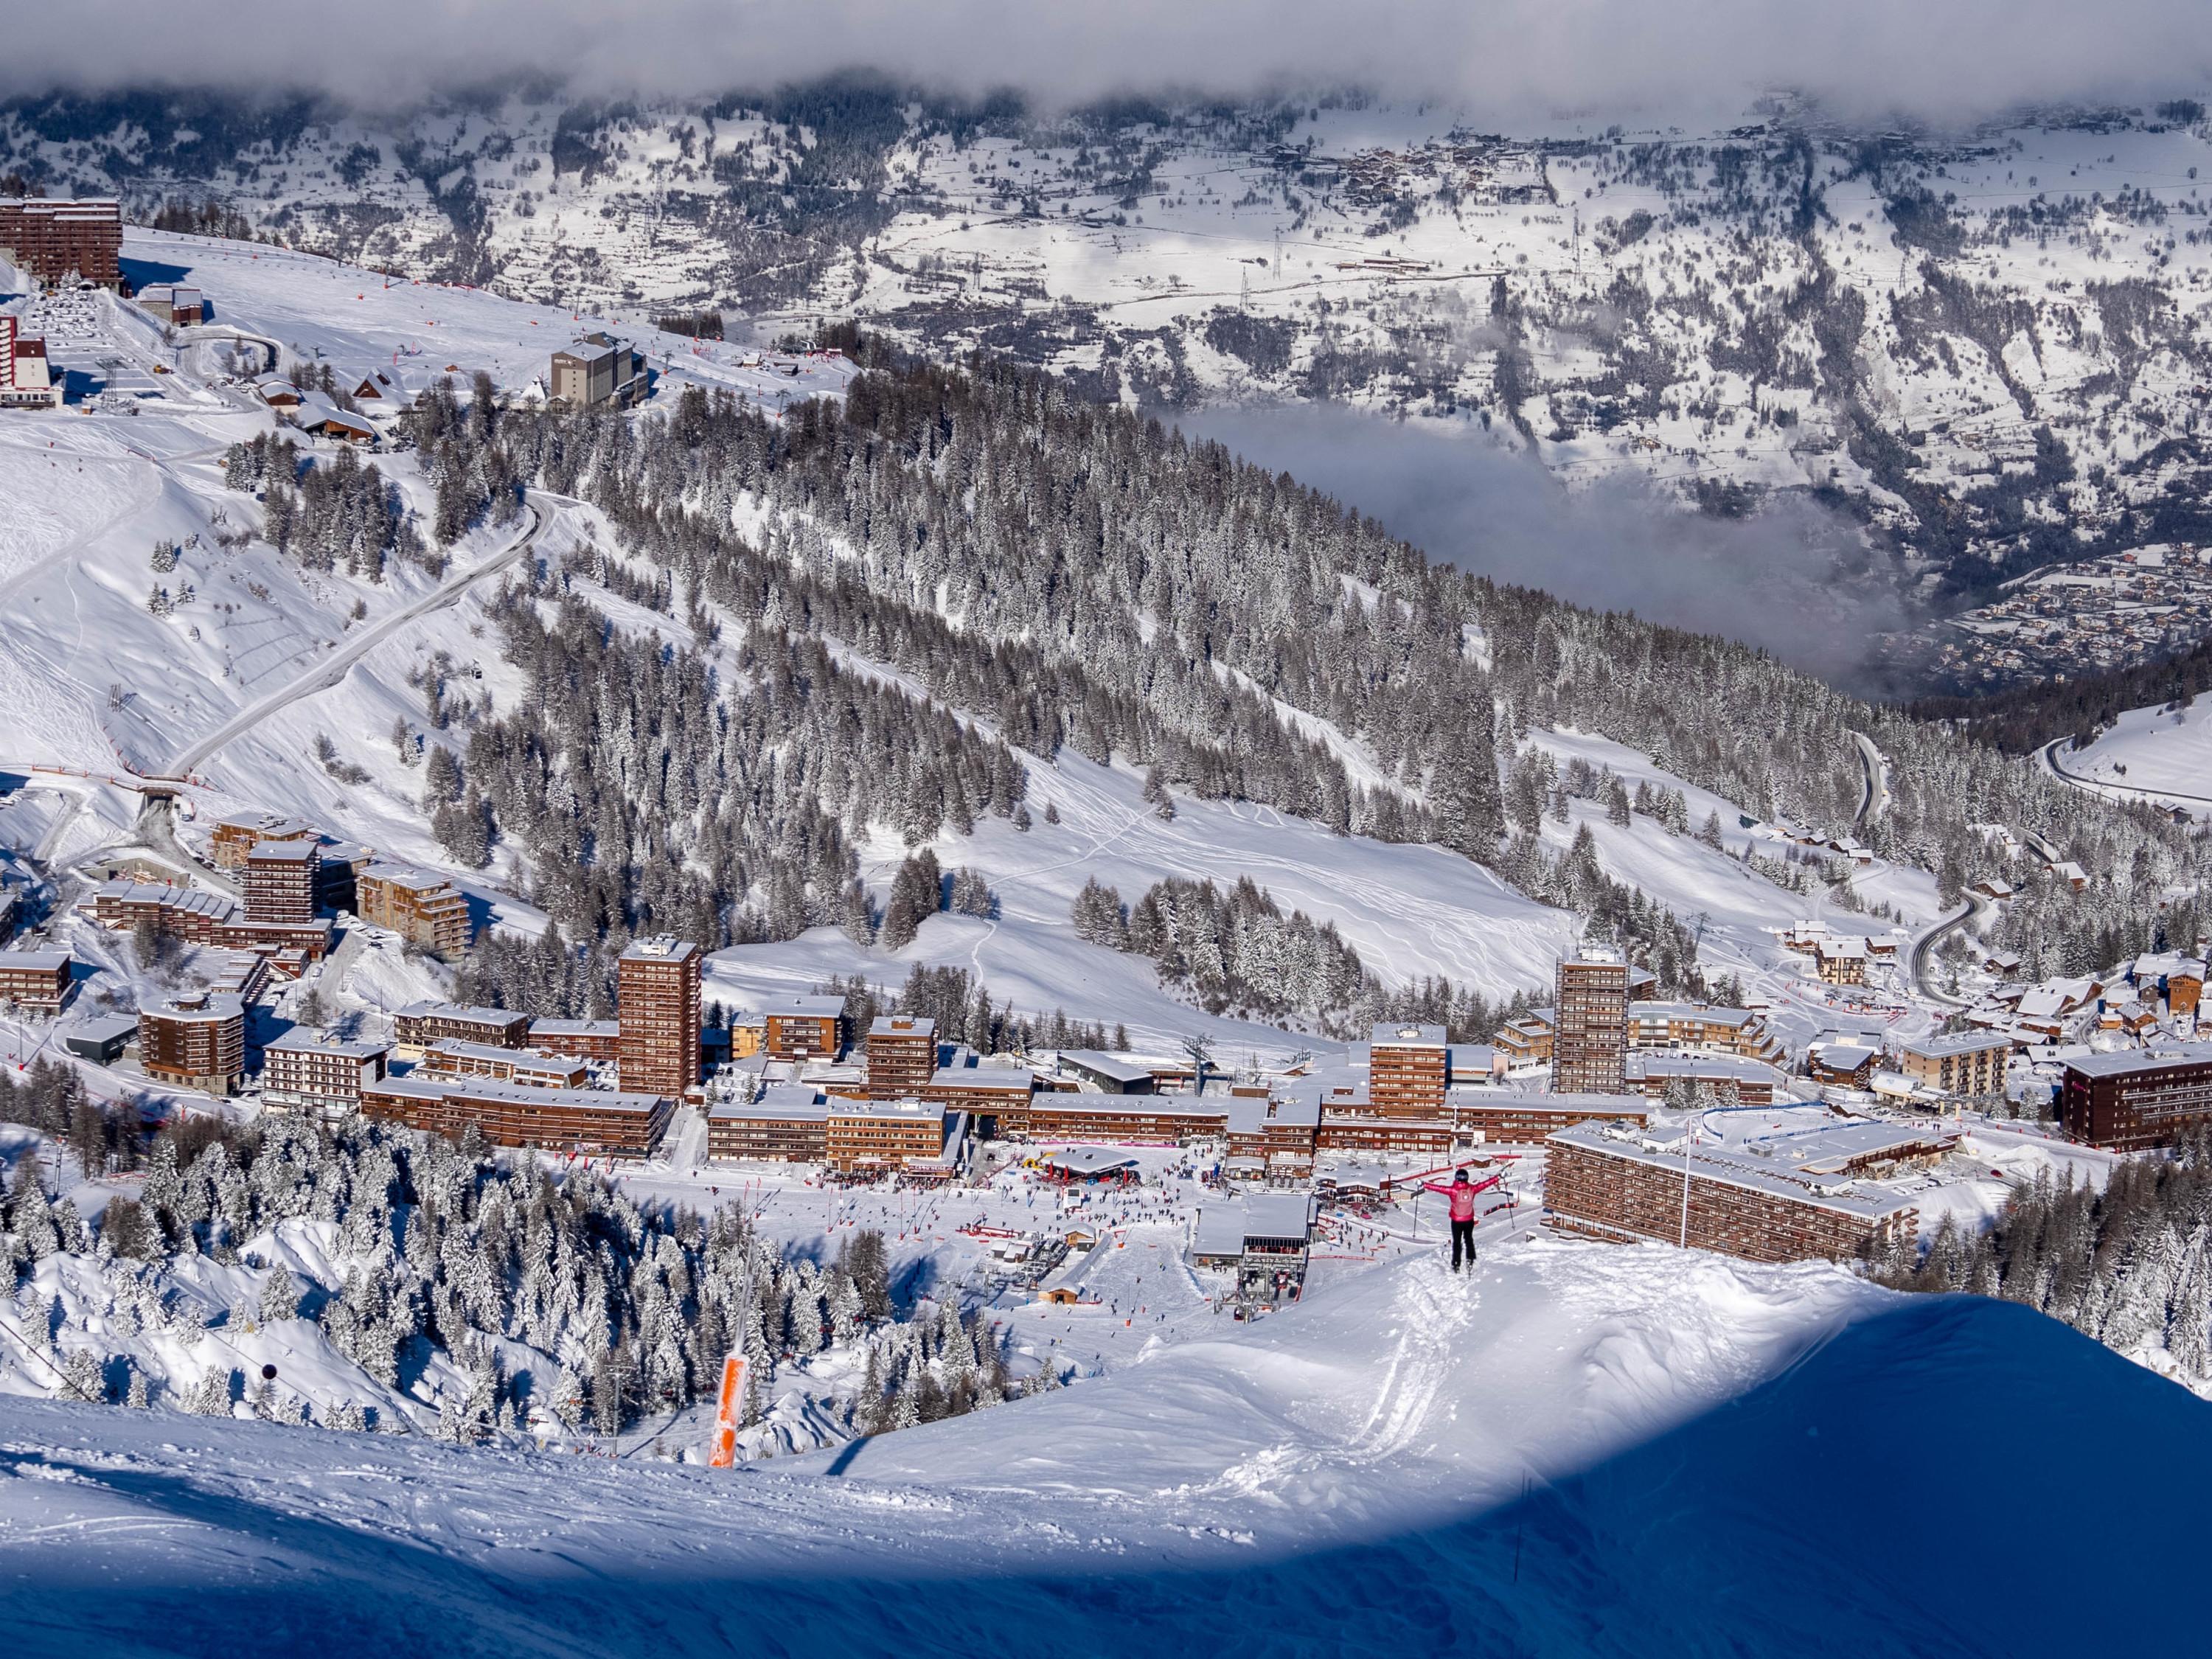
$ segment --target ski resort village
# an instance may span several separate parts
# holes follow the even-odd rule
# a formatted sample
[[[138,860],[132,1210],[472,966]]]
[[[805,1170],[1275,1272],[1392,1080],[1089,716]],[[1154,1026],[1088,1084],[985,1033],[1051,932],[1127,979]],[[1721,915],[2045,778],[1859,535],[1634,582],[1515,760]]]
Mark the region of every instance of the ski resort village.
[[[348,264],[236,221],[0,182],[0,1606],[27,1607],[61,1536],[123,1580],[252,1586],[296,1564],[313,1587],[270,1632],[288,1650],[418,1596],[473,1648],[530,1653],[745,1641],[717,1610],[739,1577],[789,1624],[767,1652],[944,1651],[883,1635],[910,1619],[969,1644],[1060,1641],[1056,1583],[1156,1569],[1203,1632],[1241,1609],[1289,1619],[1328,1591],[1388,1649],[1476,1572],[1508,1652],[1747,1652],[2033,1651],[2102,1615],[2087,1588],[2041,1625],[2015,1597],[1930,1638],[1937,1566],[1906,1568],[1902,1601],[1808,1589],[1829,1636],[1796,1641],[1797,1556],[1758,1554],[1779,1528],[1824,1561],[1961,1493],[1913,1461],[1944,1417],[2002,1464],[2106,1466],[2059,1440],[2103,1413],[2198,1472],[2212,1376],[2212,1068],[2202,726],[2180,693],[2031,757],[1826,685],[1761,651],[1478,577],[1122,398],[982,355],[951,363],[834,314],[747,332],[687,289],[437,282],[398,230]],[[2046,572],[1959,621],[1961,679],[2132,664],[2202,623],[2202,561],[2174,542]],[[1676,1548],[1686,1527],[1764,1586],[1709,1645],[1687,1611],[1583,1604],[1575,1560]],[[1864,1495],[1817,1522],[1784,1505],[1644,1513],[1592,1473],[1739,1458]],[[179,1589],[137,1588],[116,1603],[76,1589],[39,1630],[100,1651],[221,1646],[218,1616]],[[1324,161],[1310,143],[1280,165],[1390,202],[1438,167],[1508,202],[1492,147]],[[986,1629],[975,1597],[1035,1596],[1019,1629]],[[208,1481],[267,1509],[216,1513]]]

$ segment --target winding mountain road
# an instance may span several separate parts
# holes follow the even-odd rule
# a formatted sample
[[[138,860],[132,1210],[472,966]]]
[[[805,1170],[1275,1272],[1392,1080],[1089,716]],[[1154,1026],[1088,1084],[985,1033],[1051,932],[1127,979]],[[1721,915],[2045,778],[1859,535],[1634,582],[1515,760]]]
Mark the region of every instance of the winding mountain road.
[[[1886,813],[1889,799],[1887,781],[1887,761],[1869,737],[1853,731],[1850,735],[1860,756],[1866,779],[1861,805],[1853,823],[1856,829],[1872,823]]]
[[[184,778],[213,755],[272,714],[298,701],[337,685],[354,665],[415,620],[454,603],[472,586],[514,565],[529,549],[545,524],[544,513],[534,501],[526,505],[530,525],[505,549],[383,619],[280,690],[256,702],[212,732],[186,745],[170,757],[163,770],[167,776]]]
[[[1969,1006],[1966,1001],[1935,988],[1927,969],[1935,947],[1947,936],[1971,922],[1978,922],[1990,902],[1978,895],[1969,895],[1966,903],[1958,912],[1937,921],[1915,937],[1909,948],[1908,965],[1911,978],[1917,993],[1928,1000],[1954,1008]]]
[[[2042,746],[2037,752],[2038,761],[2049,774],[2071,786],[2110,799],[2139,801],[2167,807],[2178,804],[2212,809],[2212,797],[2166,790],[2150,790],[2097,780],[2068,769],[2058,762],[2058,752],[2072,742],[2071,738],[2061,738]]]

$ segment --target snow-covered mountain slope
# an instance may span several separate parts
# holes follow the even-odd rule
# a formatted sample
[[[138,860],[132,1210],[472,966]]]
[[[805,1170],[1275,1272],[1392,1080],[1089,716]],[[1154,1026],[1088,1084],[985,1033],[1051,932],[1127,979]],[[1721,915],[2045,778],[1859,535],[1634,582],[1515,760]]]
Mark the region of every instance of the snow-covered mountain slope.
[[[17,1652],[234,1653],[239,1644],[350,1653],[625,1654],[732,1645],[768,1653],[972,1654],[1022,1643],[1085,1656],[1201,1649],[1227,1655],[1364,1652],[1949,1654],[2187,1650],[2194,1612],[2177,1596],[2201,1537],[2189,1495],[2212,1470],[2203,1404],[2052,1323],[2001,1302],[1888,1297],[1826,1267],[1754,1268],[1674,1253],[1529,1240],[1454,1281],[1431,1255],[1362,1277],[1239,1335],[1164,1348],[1104,1381],[804,1460],[736,1471],[442,1448],[422,1441],[0,1400],[0,1602]],[[1984,1511],[1991,1490],[2021,1518],[2126,1513],[2133,1524],[2069,1532],[2064,1565]],[[2158,1459],[2053,1455],[2053,1422],[2125,1423]]]
[[[2201,104],[2051,113],[1953,136],[1843,131],[1807,109],[1774,106],[1725,131],[1626,131],[1598,117],[1508,136],[1450,109],[1334,97],[1234,109],[1125,106],[1062,118],[954,115],[893,91],[852,85],[717,103],[598,106],[496,95],[410,111],[279,102],[251,108],[187,94],[21,100],[0,114],[0,162],[54,191],[123,191],[143,215],[166,200],[211,201],[295,245],[562,306],[746,305],[766,332],[846,315],[938,349],[975,344],[1045,362],[1133,398],[1328,398],[1485,427],[1573,483],[1634,475],[1719,512],[1783,489],[1845,502],[1963,585],[2075,552],[2197,535],[2212,244],[2197,228],[2212,138]]]
[[[2180,709],[2166,704],[2128,710],[2085,748],[2075,749],[2063,742],[2048,752],[2048,762],[2063,776],[2118,799],[2147,799],[2179,807],[2201,818],[2212,811],[2212,704],[2200,699]]]
[[[0,768],[74,767],[122,783],[68,782],[67,823],[26,812],[9,844],[68,859],[138,841],[133,775],[188,771],[186,841],[215,817],[251,807],[301,814],[392,857],[450,867],[426,812],[421,742],[467,751],[471,730],[525,702],[528,676],[504,657],[492,606],[501,588],[537,571],[602,613],[623,636],[675,641],[733,687],[751,682],[743,618],[710,603],[720,636],[695,629],[688,605],[636,601],[655,568],[623,554],[627,541],[603,508],[538,490],[506,522],[488,516],[433,558],[392,555],[370,572],[279,553],[260,538],[262,503],[225,477],[228,447],[273,429],[209,347],[239,341],[288,365],[331,363],[350,374],[395,361],[411,377],[511,375],[578,319],[483,291],[386,280],[363,268],[246,244],[155,233],[130,240],[130,257],[199,284],[218,319],[198,337],[166,343],[128,306],[102,295],[70,345],[91,369],[115,358],[141,364],[140,415],[20,416],[0,437],[0,471],[22,509],[0,552],[12,626],[0,634],[0,688],[19,716],[0,746]],[[739,947],[717,962],[716,994],[739,1006],[849,975],[896,986],[915,963],[968,967],[1019,1012],[1126,1024],[1137,1042],[1171,1043],[1196,1023],[1184,1004],[1158,988],[1147,960],[1073,942],[1067,923],[1075,894],[1096,878],[1133,903],[1163,878],[1258,883],[1281,908],[1334,927],[1386,988],[1436,977],[1492,999],[1541,988],[1576,924],[1569,912],[1534,902],[1480,866],[1432,846],[1342,835],[1264,805],[1180,796],[1173,819],[1158,817],[1128,760],[1103,767],[1064,744],[1056,756],[1027,753],[1029,830],[988,814],[933,843],[944,867],[977,869],[999,896],[994,919],[938,916],[899,951],[862,946],[826,926],[796,941]],[[1718,849],[1644,817],[1614,826],[1595,799],[1576,799],[1541,836],[1555,858],[1587,827],[1600,870],[1655,900],[1698,935],[1707,968],[1771,989],[1798,974],[1774,933],[1825,907],[1819,890],[1796,894],[1748,867],[1738,803],[1689,785],[1634,750],[1585,734],[1537,730],[1531,741],[1562,768],[1575,761],[1684,795],[1692,828],[1720,818]],[[715,386],[773,410],[783,393],[836,392],[853,371],[836,357],[748,369],[733,347],[696,356],[657,348],[664,384]],[[1269,705],[1301,740],[1318,742],[1357,787],[1413,801],[1420,780],[1326,719],[1277,700]],[[455,871],[489,917],[537,932],[545,922],[518,838],[502,837],[484,871]],[[1935,915],[1932,881],[1900,866],[1877,862],[1855,878],[1858,898],[1919,922]],[[421,978],[366,948],[340,963],[365,1006],[388,1007],[424,994]],[[439,490],[422,453],[400,443],[372,462],[420,525],[434,517]],[[882,822],[854,833],[859,874],[880,900],[910,847]],[[882,662],[830,638],[842,672],[926,701],[915,667]],[[1206,1027],[1236,1053],[1300,1041],[1232,1019]],[[1833,752],[1855,800],[1859,757],[1838,744]],[[156,542],[179,548],[173,570],[149,568]],[[1840,828],[1851,812],[1840,783],[1824,817]],[[437,683],[445,725],[425,701]]]

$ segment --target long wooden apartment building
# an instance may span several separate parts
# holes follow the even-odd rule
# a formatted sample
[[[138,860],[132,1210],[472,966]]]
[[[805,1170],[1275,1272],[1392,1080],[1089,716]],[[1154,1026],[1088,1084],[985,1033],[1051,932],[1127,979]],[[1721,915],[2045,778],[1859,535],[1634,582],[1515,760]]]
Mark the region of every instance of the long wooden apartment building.
[[[454,1040],[513,1049],[526,1048],[532,1023],[530,1015],[501,1009],[435,1001],[420,1001],[404,1007],[395,1015],[395,1038],[402,1058],[418,1061],[429,1045],[439,1041]]]
[[[1227,1125],[1228,1096],[1121,1095],[1041,1091],[1032,1097],[1028,1109],[1028,1139],[1041,1142],[1086,1140],[1128,1145],[1176,1145],[1197,1138],[1223,1136]]]
[[[584,1089],[592,1082],[588,1066],[578,1058],[544,1055],[532,1049],[520,1049],[448,1038],[437,1040],[422,1048],[420,1074],[440,1079],[455,1078],[482,1079],[542,1089]]]
[[[824,1161],[840,1171],[853,1172],[873,1168],[895,1169],[941,1163],[947,1152],[949,1114],[940,1103],[919,1100],[878,1101],[833,1096],[829,1099],[824,1124]]]
[[[1803,1167],[1738,1147],[1664,1144],[1632,1126],[1585,1124],[1549,1136],[1545,1188],[1547,1221],[1559,1229],[1618,1241],[1680,1242],[1748,1260],[1773,1262],[1816,1258],[1846,1261],[1917,1233],[1919,1210],[1911,1198],[1865,1182],[1847,1167]]]
[[[708,1112],[708,1145],[709,1158],[725,1161],[763,1161],[818,1164],[826,1161],[828,1123],[831,1108],[817,1090],[801,1084],[769,1086],[754,1102],[716,1102]]]
[[[472,1123],[484,1138],[498,1145],[597,1156],[644,1158],[656,1147],[672,1114],[672,1103],[665,1097],[586,1089],[542,1089],[472,1078],[433,1078],[417,1073],[365,1086],[361,1106],[365,1115],[420,1130],[458,1138]]]

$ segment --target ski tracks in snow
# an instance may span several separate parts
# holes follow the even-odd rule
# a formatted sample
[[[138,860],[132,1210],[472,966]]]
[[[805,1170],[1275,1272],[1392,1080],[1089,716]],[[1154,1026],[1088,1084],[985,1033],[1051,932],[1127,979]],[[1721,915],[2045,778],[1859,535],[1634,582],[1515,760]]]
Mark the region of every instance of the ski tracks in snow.
[[[1402,1324],[1374,1407],[1346,1449],[1356,1462],[1370,1464],[1389,1459],[1408,1449],[1427,1419],[1449,1367],[1454,1337],[1471,1323],[1480,1300],[1471,1275],[1464,1285],[1451,1279],[1440,1251],[1421,1267],[1403,1276],[1396,1300]]]

